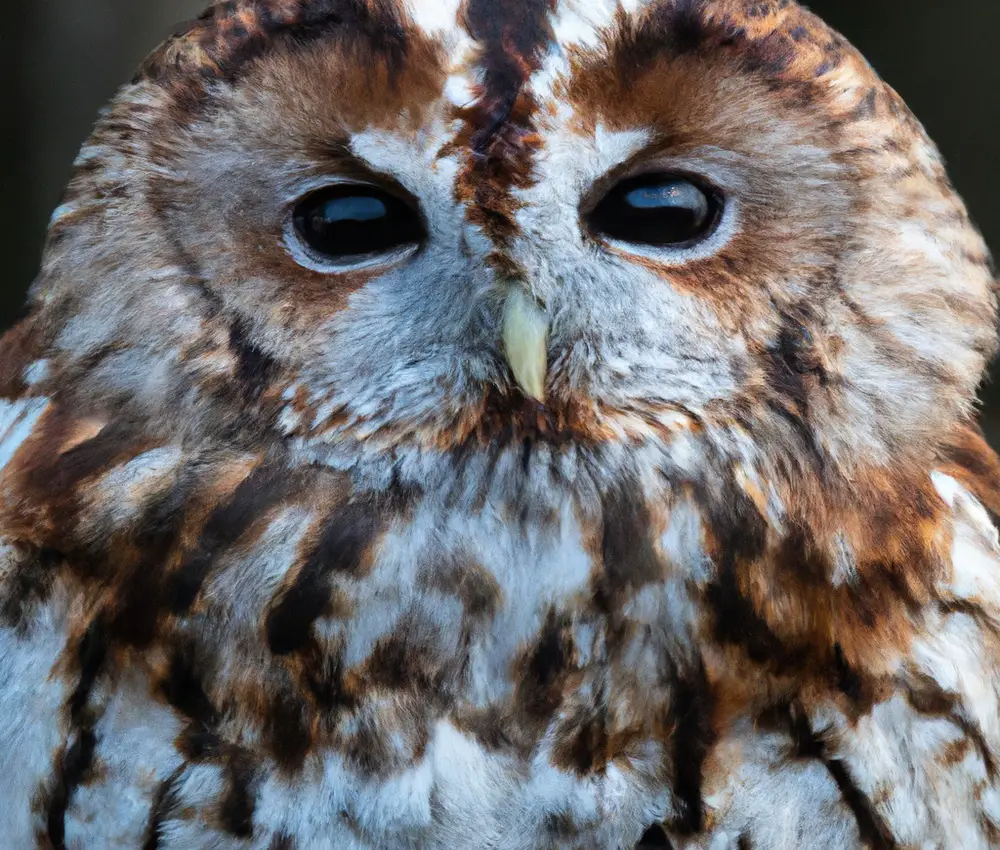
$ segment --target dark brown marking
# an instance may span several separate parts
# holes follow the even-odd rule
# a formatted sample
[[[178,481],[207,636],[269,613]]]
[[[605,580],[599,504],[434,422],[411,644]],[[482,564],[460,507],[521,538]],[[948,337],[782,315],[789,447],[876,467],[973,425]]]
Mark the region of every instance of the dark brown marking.
[[[740,586],[740,575],[747,565],[760,561],[766,552],[766,527],[757,507],[732,481],[722,490],[729,495],[723,502],[706,491],[700,501],[707,507],[708,519],[706,526],[712,533],[709,550],[718,567],[717,575],[706,591],[705,598],[712,613],[715,639],[722,644],[742,647],[751,660],[760,664],[773,666],[778,671],[800,670],[807,657],[806,647],[787,646],[757,610]]]
[[[496,247],[487,260],[497,272],[507,277],[517,278],[524,275],[505,250],[519,229],[514,217],[518,204],[510,189],[528,187],[532,181],[532,159],[541,141],[533,125],[537,105],[525,88],[529,75],[540,67],[545,49],[553,37],[549,16],[555,6],[555,0],[511,0],[502,4],[489,0],[466,0],[462,12],[463,25],[479,46],[479,64],[484,74],[475,104],[464,112],[467,128],[456,141],[456,146],[468,148],[466,163],[456,185],[456,198],[465,205],[468,219],[479,226]]]
[[[312,734],[310,728],[308,706],[300,696],[287,690],[280,690],[269,700],[264,721],[263,736],[272,755],[280,768],[289,773],[294,773],[300,770],[312,745]]]
[[[854,815],[862,840],[874,850],[892,850],[896,845],[890,830],[876,811],[872,803],[856,784],[846,764],[839,759],[825,759],[824,763],[839,788],[843,799]]]
[[[255,805],[254,790],[255,778],[254,771],[246,754],[234,749],[230,754],[225,766],[226,780],[226,789],[220,803],[219,816],[222,827],[231,834],[239,838],[248,839],[253,836],[253,817]]]
[[[17,481],[18,488],[26,499],[44,506],[48,522],[46,528],[34,521],[34,527],[25,536],[29,539],[45,538],[39,542],[72,558],[78,566],[97,572],[107,568],[104,559],[106,543],[103,539],[88,542],[86,546],[72,535],[79,509],[80,484],[128,462],[143,452],[155,447],[155,442],[138,436],[141,430],[122,413],[92,437],[64,452],[59,450],[81,424],[64,410],[59,410],[46,418],[37,437],[33,436],[24,467]]]
[[[46,819],[47,835],[53,850],[65,850],[65,816],[76,790],[84,781],[93,764],[93,759],[97,741],[92,727],[79,728],[72,743],[60,753],[57,763],[57,772],[54,786],[49,796]]]
[[[84,782],[92,767],[97,740],[94,732],[95,718],[88,704],[91,691],[104,666],[109,651],[108,634],[105,624],[98,617],[90,625],[78,644],[75,660],[79,668],[78,682],[66,705],[70,723],[72,743],[65,747],[57,759],[55,778],[49,795],[46,817],[47,833],[53,848],[60,850],[65,847],[65,816],[77,787]]]
[[[552,757],[553,764],[563,770],[573,772],[582,778],[607,772],[609,764],[617,760],[627,763],[636,745],[646,740],[648,733],[648,726],[642,722],[633,722],[626,725],[616,724],[610,727],[611,720],[605,707],[607,702],[606,695],[598,693],[585,703],[577,702],[568,710],[564,707],[560,712],[554,734]]]
[[[346,741],[342,751],[343,755],[359,773],[368,777],[376,777],[387,778],[391,773],[392,766],[399,764],[394,749],[387,741],[387,735],[391,733],[369,715],[363,714],[358,719],[354,734]]]
[[[891,831],[876,810],[872,802],[856,784],[847,766],[842,760],[830,757],[823,740],[812,729],[804,712],[794,706],[785,706],[777,712],[783,713],[800,757],[818,760],[824,764],[840,790],[842,798],[854,816],[862,841],[873,850],[893,850],[897,846]]]
[[[445,685],[439,674],[440,664],[434,661],[433,654],[418,642],[411,639],[405,629],[398,629],[391,634],[380,639],[366,662],[364,678],[366,685],[388,690],[414,690],[423,693],[425,699],[433,699]]]
[[[355,577],[364,569],[367,556],[377,536],[384,524],[382,507],[377,500],[360,499],[348,503],[335,510],[326,523],[317,546],[299,572],[294,582],[267,614],[266,627],[269,647],[276,655],[287,655],[304,647],[309,639],[313,624],[325,611],[331,600],[329,577],[333,572]]]
[[[670,830],[680,835],[693,835],[702,830],[704,823],[704,807],[701,793],[703,764],[715,736],[710,724],[712,709],[711,695],[704,670],[699,670],[694,680],[678,675],[675,682],[671,712],[674,728],[672,739],[674,776],[673,781],[673,793],[681,807],[681,812],[670,821]]]
[[[45,602],[48,598],[55,573],[64,560],[58,553],[48,549],[37,549],[33,547],[25,547],[25,552],[4,582],[0,596],[0,623],[22,632],[27,626],[28,615],[37,605]]]
[[[267,850],[295,850],[295,845],[292,837],[286,833],[283,832],[274,834]]]
[[[720,568],[717,579],[709,587],[706,593],[706,600],[713,612],[715,637],[720,643],[742,647],[750,659],[759,664],[772,664],[785,671],[801,669],[806,659],[806,649],[786,646],[740,590],[734,565],[725,562]]]
[[[138,553],[138,558],[117,558],[111,553],[112,562],[117,561],[119,570],[116,599],[108,614],[108,629],[118,641],[141,648],[150,645],[155,639],[160,616],[163,610],[165,585],[163,573],[170,553],[175,549],[184,514],[186,487],[176,486],[159,493],[146,503],[139,528],[123,551]]]
[[[566,724],[561,725],[560,732],[553,750],[553,763],[562,769],[570,770],[582,777],[603,772],[606,767],[609,747],[606,716],[600,710],[590,710],[582,717],[574,718],[572,728],[566,728]]]
[[[267,386],[275,371],[277,365],[274,359],[251,341],[252,336],[247,321],[237,319],[230,324],[230,347],[236,357],[237,363],[236,378],[246,400],[252,402],[258,400]]]
[[[97,740],[94,731],[94,717],[88,706],[90,693],[105,662],[108,650],[107,633],[102,623],[95,618],[77,645],[76,660],[80,672],[77,685],[67,701],[66,707],[70,723],[70,740],[57,756],[53,781],[44,795],[46,802],[46,835],[53,850],[65,850],[65,816],[77,788],[85,779],[92,767]]]
[[[564,682],[574,665],[575,648],[570,631],[570,622],[567,617],[559,616],[554,610],[550,610],[536,642],[515,664],[514,679],[517,683],[516,701],[530,722],[547,721],[562,703]]]
[[[173,613],[184,613],[194,603],[214,563],[242,538],[250,528],[272,509],[293,495],[302,485],[300,478],[292,472],[266,463],[255,470],[239,485],[226,502],[215,509],[205,524],[196,546],[176,571],[168,579],[167,604]]]
[[[855,704],[860,704],[865,697],[864,683],[859,675],[845,659],[842,646],[838,642],[834,647],[834,666],[837,688]]]
[[[94,618],[78,644],[77,659],[80,673],[77,685],[70,697],[67,706],[72,724],[77,727],[89,721],[87,704],[94,685],[103,667],[110,648],[108,632],[104,623],[100,618]]]
[[[953,723],[973,745],[982,759],[987,776],[992,780],[997,776],[997,764],[989,745],[983,733],[976,723],[964,714],[959,695],[944,690],[930,677],[923,675],[914,677],[906,692],[908,703],[918,712],[925,715],[944,718]]]
[[[171,706],[184,716],[207,730],[214,729],[219,719],[218,712],[207,695],[201,677],[194,644],[181,644],[173,647],[167,674],[160,684],[160,691]]]
[[[655,529],[646,502],[637,494],[640,489],[626,484],[606,493],[602,499],[603,517],[602,553],[603,568],[594,588],[595,601],[602,611],[621,603],[623,595],[662,579],[663,567],[654,544]]]
[[[507,120],[530,74],[540,67],[543,51],[553,38],[549,16],[556,6],[555,0],[514,0],[501,4],[488,0],[466,0],[463,10],[463,24],[470,35],[480,46],[480,62],[484,75],[477,111],[480,121],[472,143],[473,152],[487,156],[499,130]]]
[[[766,551],[767,526],[759,511],[747,495],[734,482],[732,472],[719,471],[718,476],[724,478],[724,483],[719,492],[726,494],[723,498],[701,485],[695,486],[697,500],[707,513],[706,527],[712,531],[713,538],[710,553],[715,560],[732,568],[738,563],[749,563],[759,560]]]
[[[652,850],[652,848],[672,848],[673,846],[662,826],[658,824],[656,824],[647,829],[637,845],[635,850]]]
[[[767,352],[764,362],[770,408],[792,426],[793,433],[800,438],[811,459],[821,464],[825,455],[817,444],[810,422],[811,393],[826,385],[827,376],[816,351],[812,332],[804,320],[785,313],[775,344]]]
[[[487,626],[494,619],[502,600],[502,592],[495,576],[473,558],[460,553],[444,556],[439,562],[428,564],[426,570],[428,585],[443,593],[455,595],[462,603],[465,616],[469,622]]]
[[[549,835],[556,839],[568,839],[579,838],[580,832],[580,828],[571,813],[563,811],[548,814],[546,818],[546,830]]]
[[[159,784],[153,798],[141,850],[159,850],[162,826],[165,821],[177,804],[176,786],[187,765],[181,765],[167,778]]]
[[[324,715],[331,716],[340,710],[354,708],[357,703],[357,696],[347,687],[341,649],[322,648],[314,637],[297,653],[300,661],[298,668],[300,685]]]
[[[655,31],[662,34],[664,38],[655,49],[666,50],[678,55],[696,51],[712,36],[712,30],[706,24],[704,17],[705,7],[705,0],[676,0],[676,2],[662,3],[656,8],[655,16],[647,24],[650,28],[655,27]]]
[[[192,721],[184,729],[176,740],[176,748],[184,757],[194,762],[218,759],[223,751],[223,741],[217,732],[196,721]]]
[[[777,30],[753,37],[733,15],[721,14],[704,0],[674,0],[656,4],[649,13],[641,16],[630,26],[622,27],[613,57],[623,80],[627,81],[665,56],[674,58],[694,54],[704,57],[720,53],[747,72],[762,75],[776,81],[788,69],[797,55],[794,39]],[[753,6],[746,10],[746,18],[756,18]],[[809,31],[800,27],[800,37],[809,38]]]

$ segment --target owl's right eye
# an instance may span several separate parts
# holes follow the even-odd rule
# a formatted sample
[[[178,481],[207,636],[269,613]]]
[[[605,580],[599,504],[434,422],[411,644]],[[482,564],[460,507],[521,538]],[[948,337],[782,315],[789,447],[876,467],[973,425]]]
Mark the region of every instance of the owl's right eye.
[[[380,260],[415,247],[424,239],[426,232],[420,214],[407,202],[377,187],[357,184],[340,184],[321,189],[305,197],[294,209],[292,220],[295,235],[314,262],[336,266],[353,265]]]

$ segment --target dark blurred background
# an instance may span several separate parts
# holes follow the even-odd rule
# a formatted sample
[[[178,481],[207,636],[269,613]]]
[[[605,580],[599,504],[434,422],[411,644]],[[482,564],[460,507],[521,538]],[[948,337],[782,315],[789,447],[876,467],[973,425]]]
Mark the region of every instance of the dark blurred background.
[[[169,34],[175,24],[196,15],[209,0],[39,0],[4,3],[0,47],[3,135],[0,156],[0,246],[6,267],[0,278],[0,328],[9,323],[17,313],[37,265],[47,219],[57,205],[73,159],[98,110],[153,46]],[[953,178],[995,253],[1000,251],[1000,177],[996,151],[1000,125],[1000,63],[995,56],[995,35],[1000,29],[1000,2],[989,0],[814,0],[808,5],[847,35],[864,52],[878,71],[902,94],[943,150]],[[1000,444],[1000,388],[987,386],[984,425]]]

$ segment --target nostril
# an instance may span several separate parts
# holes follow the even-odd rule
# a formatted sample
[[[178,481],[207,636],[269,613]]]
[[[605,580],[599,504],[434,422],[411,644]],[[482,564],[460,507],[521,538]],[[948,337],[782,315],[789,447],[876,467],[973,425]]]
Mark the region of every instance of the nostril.
[[[663,828],[659,824],[655,824],[647,830],[636,846],[636,850],[651,850],[651,848],[671,848],[673,847]]]

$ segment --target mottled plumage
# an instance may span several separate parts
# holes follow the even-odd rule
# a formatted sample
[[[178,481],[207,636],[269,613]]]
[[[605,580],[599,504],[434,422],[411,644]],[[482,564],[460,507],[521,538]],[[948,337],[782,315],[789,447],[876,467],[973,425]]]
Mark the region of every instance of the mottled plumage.
[[[929,139],[901,101],[842,38],[788,0],[226,0],[156,51],[101,117],[54,218],[29,310],[0,349],[0,847],[271,850],[632,848],[635,844],[711,849],[1000,848],[1000,465],[975,425],[975,392],[995,347],[996,298],[988,254]],[[420,214],[421,244],[335,267],[297,239],[296,203],[327,184],[374,186]],[[659,172],[701,180],[719,212],[698,243],[651,247],[597,232],[594,212],[617,184]]]

